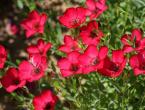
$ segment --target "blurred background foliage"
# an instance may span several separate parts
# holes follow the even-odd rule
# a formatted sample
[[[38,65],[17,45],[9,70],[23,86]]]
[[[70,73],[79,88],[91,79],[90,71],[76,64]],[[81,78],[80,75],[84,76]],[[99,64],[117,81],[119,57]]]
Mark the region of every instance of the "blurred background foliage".
[[[11,94],[7,94],[1,87],[0,92],[7,96],[9,99],[4,96],[0,96],[0,104],[6,106],[5,110],[9,110],[13,110],[13,107],[10,109],[7,107],[14,104],[15,106],[14,110],[29,110],[33,109],[31,102],[34,95],[38,93],[43,89],[48,88],[52,90],[60,97],[60,101],[57,105],[56,110],[145,110],[145,76],[141,76],[137,77],[133,76],[133,73],[128,63],[123,73],[119,78],[113,79],[101,76],[97,73],[91,73],[87,75],[82,75],[74,76],[70,78],[65,78],[60,77],[56,62],[59,58],[64,55],[57,50],[59,45],[63,43],[63,36],[66,34],[74,34],[74,30],[70,29],[70,30],[60,25],[58,21],[58,17],[64,12],[66,8],[74,6],[85,6],[85,0],[10,0],[2,0],[0,4],[1,9],[0,12],[1,16],[0,27],[0,38],[0,43],[4,44],[7,48],[10,53],[8,67],[19,63],[21,59],[26,59],[26,51],[25,53],[26,46],[36,42],[37,37],[35,37],[28,39],[25,38],[23,31],[21,31],[19,36],[10,36],[5,29],[8,22],[9,21],[19,26],[20,22],[24,19],[31,10],[37,10],[41,12],[46,12],[49,17],[45,29],[45,35],[41,36],[44,40],[52,42],[53,46],[50,53],[48,53],[50,61],[50,67],[46,73],[47,77],[42,78],[39,82],[34,82],[34,84],[28,84],[27,87],[32,86],[30,92],[31,94],[27,95],[23,92],[16,92]],[[96,21],[100,22],[100,28],[104,31],[105,36],[102,40],[101,45],[107,45],[111,50],[117,49],[121,49],[122,45],[120,41],[121,36],[126,33],[130,33],[133,28],[141,28],[145,33],[145,0],[107,0],[108,10],[103,13]],[[13,39],[13,43],[9,42]],[[7,100],[6,102],[3,100]]]

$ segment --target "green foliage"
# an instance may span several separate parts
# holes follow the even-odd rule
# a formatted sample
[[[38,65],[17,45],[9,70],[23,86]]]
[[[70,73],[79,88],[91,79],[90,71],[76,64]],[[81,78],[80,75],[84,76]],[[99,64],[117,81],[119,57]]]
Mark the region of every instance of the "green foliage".
[[[38,91],[47,88],[51,89],[59,96],[60,100],[55,110],[145,110],[145,76],[141,76],[137,77],[134,76],[131,70],[128,65],[123,74],[118,78],[114,79],[103,77],[97,73],[91,73],[87,75],[82,75],[74,76],[70,78],[65,78],[67,79],[62,78],[57,70],[56,61],[60,57],[65,56],[57,50],[58,46],[62,43],[64,33],[68,33],[71,34],[72,32],[61,26],[56,18],[61,14],[53,10],[42,9],[38,8],[36,4],[35,5],[35,0],[16,0],[16,4],[22,11],[23,9],[24,16],[31,10],[35,9],[41,12],[42,10],[48,14],[49,18],[45,28],[45,34],[42,36],[44,40],[52,42],[53,46],[51,50],[52,56],[53,54],[54,60],[50,59],[50,64],[53,69],[48,71],[46,74],[47,78],[43,78],[39,83]],[[105,34],[105,36],[102,40],[102,44],[108,45],[110,49],[118,49],[122,48],[121,44],[120,39],[123,34],[128,33],[134,28],[141,28],[145,33],[145,0],[107,0],[108,10],[102,14],[100,18],[96,19],[101,23],[101,28]],[[17,103],[23,106],[20,107],[24,107],[31,101],[33,96],[19,96],[19,94],[14,93],[10,96],[18,99]],[[84,5],[85,0],[79,0],[79,4]],[[10,62],[7,62],[8,65],[12,66],[16,64]],[[51,77],[50,72],[54,72],[54,77]],[[70,3],[70,0],[63,0],[68,4]],[[41,3],[45,1],[42,0],[37,0]],[[31,105],[26,107],[32,109]]]

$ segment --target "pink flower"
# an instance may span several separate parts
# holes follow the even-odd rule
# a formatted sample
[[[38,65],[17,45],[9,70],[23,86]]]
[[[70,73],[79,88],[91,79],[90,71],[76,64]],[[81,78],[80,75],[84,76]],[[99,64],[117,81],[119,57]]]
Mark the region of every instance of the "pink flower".
[[[98,1],[94,0],[86,0],[86,5],[88,10],[87,15],[88,13],[88,17],[89,15],[91,20],[95,18],[98,18],[108,7],[106,5],[106,0],[96,0]]]
[[[125,59],[124,54],[122,50],[114,50],[112,53],[112,59],[109,59],[107,56],[104,60],[104,64],[103,68],[98,70],[98,72],[102,75],[114,78],[120,76],[123,71],[124,68],[126,64],[126,57]]]
[[[106,56],[108,52],[108,48],[104,46],[100,48],[99,52],[96,47],[97,46],[91,45],[88,46],[88,47],[82,55],[80,55],[78,59],[79,59],[81,65],[83,65],[83,73],[86,74],[91,73],[89,72],[98,71],[96,70],[103,67],[103,63],[104,63],[103,61]]]
[[[10,24],[10,30],[12,34],[12,35],[16,35],[19,31],[19,28],[14,24]]]
[[[47,42],[49,43],[45,43],[44,40],[40,39],[37,41],[37,45],[32,45],[27,48],[27,51],[31,57],[32,54],[40,54],[44,56],[46,56],[47,52],[51,47],[51,43]]]
[[[100,41],[101,37],[102,39],[103,33],[99,28],[99,26],[97,22],[96,21],[92,21],[90,22],[89,22],[87,26],[83,26],[80,30],[81,30],[80,35],[80,36],[82,39],[83,43],[87,45],[92,45],[90,44],[94,45],[98,45]]]
[[[80,63],[79,64],[79,59],[78,59],[80,54],[81,53],[79,53],[75,51],[74,51],[70,53],[69,53],[67,57],[66,58],[62,58],[62,59],[58,61],[58,65],[60,69],[61,73],[63,77],[67,77],[77,74],[81,74],[82,73],[82,69]]]
[[[72,39],[72,37],[68,35],[65,35],[64,38],[64,45],[60,46],[59,49],[61,51],[67,53],[69,53],[73,51],[77,51],[81,50],[78,45],[78,42],[76,40]]]
[[[133,55],[130,59],[130,64],[134,72],[134,74],[135,76],[143,74],[145,74],[145,50],[144,50],[140,52],[136,55]]]
[[[47,90],[43,91],[40,95],[34,97],[33,102],[34,110],[54,110],[55,108],[55,106],[58,100],[58,97],[55,95],[49,90]]]
[[[45,75],[44,74],[44,73],[47,67],[47,58],[44,56],[39,55],[41,54],[34,54],[30,57],[30,61],[29,62],[27,61],[22,61],[19,66],[19,70],[21,75],[21,79],[24,80],[26,80],[30,82],[38,80]]]
[[[4,47],[5,46],[0,45],[0,69],[2,69],[3,68],[7,58],[7,53]]]
[[[123,49],[125,53],[128,53],[134,51],[139,51],[143,49],[144,49],[145,45],[145,38],[142,38],[142,33],[140,29],[135,29],[133,30],[131,35],[126,34],[122,36],[121,40],[124,45]]]
[[[2,86],[6,89],[7,92],[12,92],[18,88],[20,88],[24,86],[26,82],[25,80],[21,80],[20,77],[21,77],[18,70],[15,68],[9,68],[4,76],[2,77],[1,82]]]
[[[68,8],[63,15],[59,17],[59,19],[60,23],[68,28],[75,28],[79,26],[83,23],[85,22],[86,18],[86,9],[82,7],[79,7],[75,8]]]
[[[36,33],[41,33],[41,35],[44,31],[44,26],[47,19],[47,15],[44,13],[40,14],[35,10],[31,12],[30,12],[28,16],[29,17],[25,19],[21,22],[21,26],[26,30],[26,37],[28,38],[35,34]]]

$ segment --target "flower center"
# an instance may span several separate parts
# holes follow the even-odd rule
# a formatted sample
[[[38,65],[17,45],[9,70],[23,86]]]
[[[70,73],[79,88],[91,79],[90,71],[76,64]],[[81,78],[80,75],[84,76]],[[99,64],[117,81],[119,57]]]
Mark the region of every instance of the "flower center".
[[[97,58],[93,59],[93,60],[91,64],[94,65],[98,64],[99,62]]]
[[[15,79],[13,83],[16,85],[17,85],[21,82],[17,79]]]
[[[49,102],[45,107],[44,110],[50,110],[51,108],[51,106]]]
[[[117,72],[119,70],[119,66],[117,66],[114,62],[112,65],[111,64],[109,69],[112,71]]]
[[[113,66],[113,71],[117,72],[119,69],[119,67],[115,66],[114,68]]]
[[[74,26],[79,24],[79,19],[75,19],[71,22],[72,26]]]
[[[71,67],[71,69],[70,70],[75,72],[79,69],[78,65],[76,65],[72,64]]]
[[[75,50],[75,46],[72,46],[71,49],[73,52]]]
[[[141,65],[141,69],[145,70],[145,65]]]
[[[95,10],[93,11],[95,14],[99,14],[97,13],[101,10],[97,7],[95,7]]]
[[[34,71],[37,75],[38,74],[40,73],[40,68],[35,68]]]
[[[37,24],[34,24],[34,29],[38,29],[40,27],[39,23],[35,23]]]
[[[92,39],[93,38],[94,38],[98,36],[98,30],[95,30],[91,31],[90,35]]]

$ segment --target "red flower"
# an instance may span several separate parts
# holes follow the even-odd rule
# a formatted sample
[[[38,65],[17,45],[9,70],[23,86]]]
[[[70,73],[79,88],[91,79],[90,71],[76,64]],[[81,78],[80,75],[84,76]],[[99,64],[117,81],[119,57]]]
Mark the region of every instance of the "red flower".
[[[29,17],[25,19],[21,22],[21,26],[26,30],[26,37],[28,38],[35,34],[36,33],[41,33],[41,35],[44,31],[44,25],[47,19],[47,15],[44,13],[40,14],[35,10],[31,12],[30,12],[28,16]]]
[[[82,66],[83,64],[83,73],[87,74],[88,73],[95,71],[98,69],[103,67],[103,62],[104,64],[103,60],[106,56],[108,52],[108,48],[106,47],[105,46],[100,48],[100,51],[97,50],[96,46],[92,45],[89,45],[87,49],[85,50],[84,54],[83,54],[79,56],[79,60],[81,64]]]
[[[47,67],[47,58],[44,56],[39,55],[41,54],[33,54],[30,58],[30,62],[26,61],[22,61],[19,66],[19,70],[21,75],[21,79],[26,80],[30,82],[37,80],[38,80],[45,75],[44,74],[44,73]]]
[[[96,0],[98,1],[94,0],[86,0],[86,3],[88,10],[87,14],[89,15],[91,20],[98,17],[99,16],[108,8],[105,3],[106,3],[106,0]]]
[[[98,70],[101,75],[102,73],[102,75],[114,78],[119,76],[123,71],[124,68],[126,64],[126,57],[125,59],[124,54],[122,50],[116,50],[112,52],[112,59],[109,59],[107,56],[104,60],[104,64],[103,68]]]
[[[60,69],[61,73],[63,77],[67,77],[71,76],[75,74],[81,74],[82,73],[82,69],[80,64],[79,63],[79,59],[78,59],[80,54],[81,53],[79,53],[75,51],[74,51],[70,53],[69,53],[67,57],[68,58],[62,58],[59,62],[58,60],[58,65]]]
[[[80,30],[81,30],[80,35],[84,44],[89,45],[93,44],[94,45],[98,45],[98,43],[99,43],[102,36],[103,36],[103,33],[100,29],[99,31],[99,26],[97,22],[96,21],[93,21],[89,22],[87,26],[83,26]]]
[[[25,84],[26,83],[25,80],[20,80],[20,76],[21,77],[18,70],[15,68],[9,68],[4,76],[2,77],[1,82],[1,83],[5,89],[9,92],[12,92],[18,88],[23,87]]]
[[[76,8],[69,8],[65,11],[64,15],[60,16],[59,19],[60,23],[68,28],[75,28],[79,26],[83,23],[85,22],[86,18],[86,9],[82,7],[78,7]]]
[[[133,30],[131,35],[126,34],[122,36],[121,40],[124,45],[123,49],[125,53],[128,53],[134,51],[134,50],[139,51],[143,49],[144,49],[145,45],[145,38],[142,38],[142,34],[141,30],[137,29],[135,29]]]
[[[73,51],[77,51],[81,50],[78,45],[77,41],[73,39],[72,38],[71,36],[67,35],[65,35],[64,38],[64,45],[61,46],[60,45],[59,50],[66,53],[69,53]]]
[[[4,47],[5,46],[0,45],[0,68],[1,70],[4,66],[5,62],[7,58],[7,53]]]
[[[37,45],[32,45],[27,48],[27,51],[31,57],[32,54],[40,54],[44,56],[46,56],[47,51],[51,48],[51,43],[47,42],[49,43],[45,43],[44,40],[40,39],[37,41]]]
[[[55,106],[58,100],[58,97],[55,95],[49,90],[47,90],[43,91],[40,95],[34,97],[33,102],[34,110],[54,110],[55,108]]]
[[[145,74],[145,51],[143,51],[139,53],[138,54],[131,57],[130,60],[130,64],[134,72],[134,76],[135,74],[136,76],[141,74]]]

